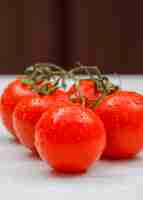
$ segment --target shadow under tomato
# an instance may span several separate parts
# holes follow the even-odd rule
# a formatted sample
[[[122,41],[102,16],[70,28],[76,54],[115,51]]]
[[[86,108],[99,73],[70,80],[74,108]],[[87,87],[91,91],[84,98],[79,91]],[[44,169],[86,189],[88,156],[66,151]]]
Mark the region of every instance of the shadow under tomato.
[[[17,138],[13,137],[9,139],[11,140],[11,142],[16,145],[21,145],[21,144]]]
[[[54,178],[55,177],[56,178],[60,177],[59,178],[61,177],[64,178],[62,177],[67,178],[71,177],[69,178],[74,177],[80,177],[84,175],[85,175],[85,171],[83,172],[61,172],[54,169],[51,169],[50,172],[48,172],[50,176]]]
[[[132,163],[134,164],[139,163],[143,163],[143,154],[141,153],[137,155],[136,156],[128,157],[117,159],[108,158],[102,157],[101,160],[104,161],[115,164],[116,163],[117,164],[119,163],[122,164],[120,163],[125,164],[129,163],[127,164]]]
[[[33,152],[29,150],[28,152],[27,150],[25,157],[26,155],[27,159],[34,160],[41,160],[39,155],[38,152],[35,151]]]

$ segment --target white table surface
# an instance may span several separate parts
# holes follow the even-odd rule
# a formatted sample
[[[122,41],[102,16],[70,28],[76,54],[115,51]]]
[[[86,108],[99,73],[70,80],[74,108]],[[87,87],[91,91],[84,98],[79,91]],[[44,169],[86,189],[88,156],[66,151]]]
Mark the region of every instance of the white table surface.
[[[20,145],[15,143],[8,135],[7,131],[0,125],[0,200],[24,200],[28,199],[33,200],[76,200],[83,200],[90,199],[99,200],[103,199],[110,200],[119,200],[123,199],[138,200],[143,200],[143,154],[138,155],[134,160],[114,161],[100,161],[87,172],[86,174],[73,176],[71,175],[66,176],[61,174],[57,174],[50,169],[48,165],[36,158],[34,158],[27,149]],[[122,87],[129,89],[138,91],[143,93],[143,76],[121,76]],[[14,78],[13,76],[0,76],[0,93],[5,86],[8,82],[10,80]],[[117,79],[115,76],[115,82]]]

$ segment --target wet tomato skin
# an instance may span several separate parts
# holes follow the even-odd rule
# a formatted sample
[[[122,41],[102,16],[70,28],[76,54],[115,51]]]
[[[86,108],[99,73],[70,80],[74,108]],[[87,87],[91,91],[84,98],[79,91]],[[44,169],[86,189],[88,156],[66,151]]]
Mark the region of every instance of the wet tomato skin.
[[[16,105],[23,97],[28,96],[36,96],[38,95],[30,90],[28,85],[22,83],[21,80],[17,79],[13,81],[12,81],[7,87],[4,91],[1,97],[1,115],[3,123],[5,126],[13,136],[15,136],[15,132],[13,128],[12,120],[12,116],[14,109]]]
[[[62,172],[68,173],[68,172],[72,173],[85,172],[93,162],[99,159],[102,153],[105,146],[106,139],[105,138],[105,132],[103,124],[97,115],[91,110],[86,108],[82,108],[78,105],[71,105],[69,106],[64,106],[61,108],[54,108],[50,109],[45,113],[43,114],[36,127],[35,140],[35,145],[42,159],[47,161],[55,170]]]
[[[0,118],[1,116],[1,95],[0,97]]]
[[[80,91],[82,95],[86,97],[87,101],[89,101],[89,102],[94,100],[100,96],[101,94],[98,90],[96,85],[94,81],[92,80],[80,80]],[[68,93],[69,96],[75,95],[76,99],[75,98],[75,102],[80,102],[80,95],[76,88],[75,84],[73,84],[70,88],[67,93]]]
[[[103,156],[108,158],[115,159],[130,158],[134,156],[143,149],[143,96],[137,93],[133,92],[123,91],[119,91],[105,98],[98,107],[97,107],[95,112],[99,115],[103,122],[106,130],[107,136],[107,143]]]
[[[36,124],[44,112],[51,107],[68,103],[68,99],[66,93],[63,91],[57,90],[57,91],[53,93],[50,95],[41,96],[37,97],[27,97],[20,101],[15,108],[13,115],[13,124],[16,135],[20,142],[34,152],[35,152],[34,140],[35,132],[35,128]]]

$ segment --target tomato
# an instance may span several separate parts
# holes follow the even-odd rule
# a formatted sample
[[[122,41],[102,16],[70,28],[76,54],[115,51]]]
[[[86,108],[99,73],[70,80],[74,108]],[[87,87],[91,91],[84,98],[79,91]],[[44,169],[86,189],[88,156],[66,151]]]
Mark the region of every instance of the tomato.
[[[19,102],[15,108],[13,115],[13,124],[16,135],[20,142],[24,145],[30,149],[34,152],[35,151],[34,140],[35,130],[35,126],[42,114],[44,112],[50,107],[54,106],[58,104],[65,104],[69,102],[67,95],[64,91],[58,90],[55,91],[55,92],[49,95],[44,95],[37,97],[29,97],[25,98]]]
[[[72,85],[70,89],[69,89],[67,93],[68,93],[68,94],[71,98],[72,99],[76,102],[80,102],[80,94],[85,97],[86,97],[87,103],[94,100],[100,96],[102,94],[100,93],[102,92],[98,91],[95,81],[91,80],[80,80],[79,84],[80,86],[80,91],[81,92],[77,91],[76,86],[75,84]]]
[[[37,124],[36,128],[35,139],[35,144],[38,151],[42,159],[47,161],[55,170],[62,172],[70,172],[74,173],[86,171],[91,164],[95,161],[99,159],[104,149],[106,140],[104,127],[102,122],[96,114],[91,110],[87,108],[82,108],[81,106],[73,105],[63,106],[58,108],[54,106],[52,109],[48,109],[42,116]]]
[[[13,136],[15,136],[15,132],[13,128],[12,120],[12,116],[14,109],[16,105],[23,97],[28,96],[36,96],[38,95],[30,90],[28,85],[22,83],[21,80],[17,79],[17,80],[12,81],[7,87],[4,91],[1,98],[1,114],[2,120],[5,126]]]
[[[0,98],[0,118],[1,116],[1,96]]]
[[[143,96],[139,94],[134,92],[124,91],[118,91],[113,94],[106,97],[96,109],[95,112],[99,115],[103,122],[107,133],[107,145],[104,152],[104,157],[107,157],[113,159],[129,158],[134,156],[143,149]]]

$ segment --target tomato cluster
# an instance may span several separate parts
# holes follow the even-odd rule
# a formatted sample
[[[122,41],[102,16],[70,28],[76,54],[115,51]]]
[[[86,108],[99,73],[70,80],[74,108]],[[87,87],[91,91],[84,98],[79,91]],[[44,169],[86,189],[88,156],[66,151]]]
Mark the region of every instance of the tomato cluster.
[[[98,72],[96,78],[90,77],[88,79],[78,80],[78,85],[75,81],[68,90],[63,89],[59,81],[63,83],[64,79],[68,77],[68,73],[58,67],[54,70],[44,65],[37,67],[28,69],[26,75],[11,82],[3,92],[1,99],[0,110],[1,108],[1,116],[3,123],[8,130],[20,143],[24,145],[32,151],[39,154],[42,159],[47,161],[55,169],[64,172],[82,172],[87,170],[91,165],[93,163],[103,157],[114,159],[129,158],[133,157],[143,149],[143,125],[142,121],[143,117],[143,97],[142,95],[132,91],[124,91],[111,83],[109,79]],[[56,73],[56,81],[54,81],[55,77]]]

